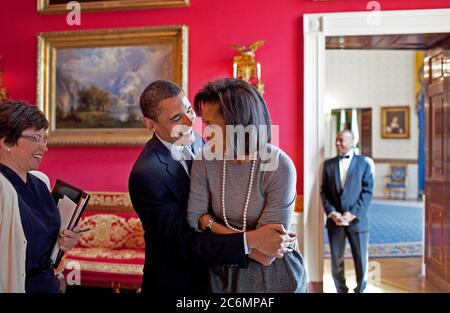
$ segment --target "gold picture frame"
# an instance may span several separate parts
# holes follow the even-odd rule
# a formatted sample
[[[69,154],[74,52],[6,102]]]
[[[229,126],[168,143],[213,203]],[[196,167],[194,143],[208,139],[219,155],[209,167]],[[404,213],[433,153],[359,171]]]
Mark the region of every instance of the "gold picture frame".
[[[104,11],[111,10],[144,9],[166,8],[177,7],[185,7],[190,5],[190,0],[86,0],[81,2],[80,3],[82,11]],[[68,13],[66,6],[68,1],[37,0],[37,9],[39,13],[43,14]],[[60,3],[65,2],[67,3]]]
[[[152,81],[159,79],[169,79],[180,85],[187,94],[188,84],[188,26],[173,26],[96,30],[42,33],[38,35],[37,104],[49,121],[49,145],[143,145],[151,136],[150,131],[143,126],[139,102],[140,95],[145,87]]]
[[[410,138],[410,110],[409,106],[398,106],[394,107],[381,107],[381,137],[385,139],[406,139]]]

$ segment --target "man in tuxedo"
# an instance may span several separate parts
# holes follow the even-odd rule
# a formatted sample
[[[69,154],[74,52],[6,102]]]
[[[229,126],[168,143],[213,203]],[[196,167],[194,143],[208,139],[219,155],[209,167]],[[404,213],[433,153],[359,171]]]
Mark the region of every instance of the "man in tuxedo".
[[[374,165],[371,158],[363,156],[355,155],[353,150],[354,136],[352,132],[348,130],[339,132],[336,138],[336,145],[338,156],[324,162],[321,192],[321,198],[327,217],[326,227],[327,227],[331,251],[332,273],[337,292],[342,293],[348,292],[344,274],[344,257],[345,241],[347,237],[351,247],[355,267],[357,284],[354,291],[358,293],[363,292],[366,286],[367,280],[368,246],[368,224],[367,211],[373,194],[374,178]]]
[[[189,101],[179,86],[170,81],[158,80],[146,87],[140,98],[140,105],[144,118],[144,125],[153,132],[153,137],[148,141],[133,167],[129,179],[129,191],[133,206],[142,221],[146,246],[142,292],[165,293],[204,293],[207,282],[207,265],[223,265],[244,267],[248,266],[248,256],[250,249],[255,248],[269,256],[281,258],[288,251],[288,247],[295,239],[295,234],[289,233],[280,225],[266,225],[254,231],[229,235],[215,235],[209,232],[200,233],[189,227],[186,217],[186,212],[190,186],[190,172],[193,156],[203,145],[203,140],[192,130],[195,114]]]

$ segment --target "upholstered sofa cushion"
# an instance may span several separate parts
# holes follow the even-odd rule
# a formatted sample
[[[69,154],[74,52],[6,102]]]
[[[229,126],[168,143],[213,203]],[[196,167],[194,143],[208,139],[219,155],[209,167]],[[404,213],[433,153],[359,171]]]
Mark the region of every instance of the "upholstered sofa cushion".
[[[139,219],[132,214],[121,214],[117,213],[113,214],[97,213],[89,212],[82,217],[79,225],[81,229],[90,228],[90,230],[81,234],[80,238],[79,247],[89,248],[124,249],[144,249],[145,245],[143,237],[143,232],[142,225]]]
[[[80,235],[80,241],[74,249],[67,253],[64,259],[65,275],[69,273],[74,263],[81,269],[81,284],[87,286],[138,289],[141,285],[145,252],[144,232],[140,220],[131,206],[127,193],[91,193],[92,198],[81,218],[79,224],[80,228],[91,228]]]

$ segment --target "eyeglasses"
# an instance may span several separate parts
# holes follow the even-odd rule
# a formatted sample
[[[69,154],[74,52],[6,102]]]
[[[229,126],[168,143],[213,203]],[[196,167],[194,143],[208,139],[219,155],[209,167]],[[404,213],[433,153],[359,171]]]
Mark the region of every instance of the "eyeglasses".
[[[47,146],[48,140],[48,138],[46,137],[42,137],[39,135],[21,135],[20,137],[31,141],[35,143],[36,144],[40,144],[46,146]]]

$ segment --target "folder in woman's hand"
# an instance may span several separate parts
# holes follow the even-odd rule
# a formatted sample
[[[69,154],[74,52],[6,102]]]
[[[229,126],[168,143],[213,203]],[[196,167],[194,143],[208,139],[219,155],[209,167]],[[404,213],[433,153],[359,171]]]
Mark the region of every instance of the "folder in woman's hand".
[[[89,200],[90,195],[80,189],[65,182],[59,179],[58,178],[52,192],[53,198],[59,210],[61,219],[61,226],[60,231],[67,229],[72,230],[77,225],[86,206]],[[51,258],[54,268],[57,268],[61,260],[64,253],[63,251],[59,249],[59,242],[57,241],[51,254]]]

